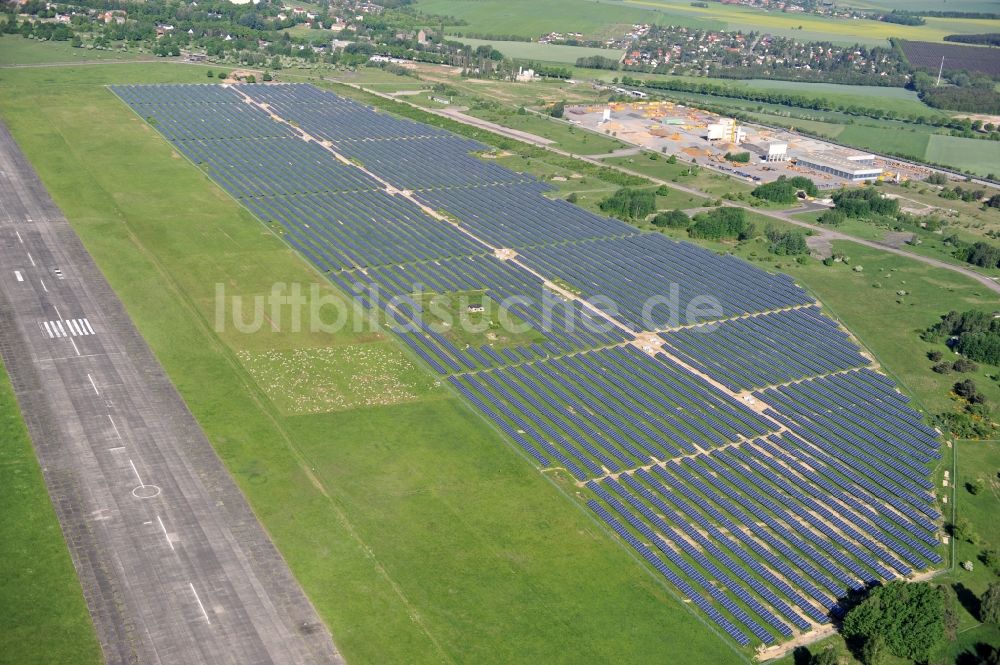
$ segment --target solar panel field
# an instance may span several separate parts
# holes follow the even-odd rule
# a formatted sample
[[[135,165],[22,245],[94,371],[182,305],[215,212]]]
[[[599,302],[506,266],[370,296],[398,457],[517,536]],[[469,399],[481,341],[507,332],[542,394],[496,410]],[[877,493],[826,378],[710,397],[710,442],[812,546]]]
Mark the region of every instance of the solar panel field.
[[[386,326],[544,469],[561,468],[573,477],[587,505],[683,597],[741,646],[772,644],[829,621],[848,591],[929,568],[941,562],[930,470],[939,456],[937,435],[852,341],[789,276],[769,274],[742,261],[662,237],[542,196],[546,185],[473,155],[486,147],[437,129],[384,114],[307,85],[187,86],[114,86],[114,92],[185,155],[346,292],[384,315]],[[477,311],[489,299],[523,328],[507,338],[495,328],[469,333],[429,318],[429,295],[470,296]],[[673,292],[682,305],[711,296],[719,306],[695,325],[678,319],[677,307],[656,297]]]

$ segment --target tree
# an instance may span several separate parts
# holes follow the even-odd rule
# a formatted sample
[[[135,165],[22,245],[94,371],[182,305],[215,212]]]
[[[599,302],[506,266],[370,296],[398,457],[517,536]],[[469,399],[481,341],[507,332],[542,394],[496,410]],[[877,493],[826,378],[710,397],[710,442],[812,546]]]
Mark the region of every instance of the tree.
[[[214,75],[212,70],[210,69],[206,71],[207,77],[208,78],[214,78]]]
[[[609,214],[625,220],[639,220],[654,212],[656,208],[655,193],[647,189],[641,190],[627,187],[623,187],[610,196],[601,201],[599,205],[600,209]]]
[[[562,118],[564,114],[565,105],[565,101],[559,101],[552,105],[549,111],[549,115],[555,118]]]
[[[886,661],[888,655],[888,651],[885,639],[881,634],[878,633],[865,640],[861,648],[860,659],[864,665],[883,665]]]
[[[848,612],[843,621],[842,632],[846,638],[862,642],[880,636],[885,642],[886,650],[896,657],[923,661],[929,657],[930,651],[944,639],[943,602],[942,595],[936,587],[928,583],[911,583],[895,581],[885,585],[874,588],[866,598]]]
[[[672,210],[657,214],[652,221],[653,225],[662,228],[666,227],[673,228],[687,228],[690,224],[690,219],[687,214],[680,210]]]
[[[946,640],[952,641],[956,638],[960,620],[958,596],[954,588],[950,585],[945,584],[938,587],[942,595],[943,611],[943,620]]]
[[[573,204],[577,203],[578,199],[578,196],[576,192],[572,192],[566,197],[566,201]]]
[[[223,80],[227,78],[227,74],[224,72],[220,71],[218,74],[218,78]]]
[[[927,356],[929,360],[936,363],[941,361],[943,356],[942,352],[937,350],[927,352]]]
[[[985,402],[985,396],[979,391],[975,382],[971,379],[966,379],[962,381],[955,383],[953,387],[955,394],[972,404],[976,404]]]
[[[693,225],[688,230],[690,237],[697,239],[731,239],[744,240],[754,237],[755,231],[753,223],[747,220],[745,210],[741,208],[724,206],[695,216]]]
[[[830,646],[813,655],[809,661],[810,665],[842,665],[844,659],[844,655],[840,648],[836,646]]]
[[[273,80],[273,78],[269,71],[265,71],[263,75],[262,80],[265,82],[269,82]]]
[[[1000,583],[992,582],[982,596],[980,602],[980,620],[985,623],[1000,624]]]

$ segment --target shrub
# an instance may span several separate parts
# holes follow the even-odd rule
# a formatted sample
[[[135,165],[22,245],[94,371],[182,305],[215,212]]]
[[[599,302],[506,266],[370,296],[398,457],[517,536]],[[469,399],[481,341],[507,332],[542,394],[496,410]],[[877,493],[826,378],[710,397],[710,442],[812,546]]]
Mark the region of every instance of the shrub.
[[[687,228],[690,224],[690,219],[687,214],[680,210],[670,210],[672,211],[663,212],[656,215],[652,222],[656,227],[683,228]]]

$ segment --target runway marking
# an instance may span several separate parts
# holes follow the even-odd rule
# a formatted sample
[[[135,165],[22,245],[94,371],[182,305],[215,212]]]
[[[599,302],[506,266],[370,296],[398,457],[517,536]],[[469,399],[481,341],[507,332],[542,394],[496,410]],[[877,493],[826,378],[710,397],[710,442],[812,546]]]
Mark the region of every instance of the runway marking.
[[[45,325],[47,329],[50,325],[58,333],[49,337],[64,337],[68,336],[77,337],[95,335],[96,333],[87,318],[75,319],[65,319],[61,318],[49,321]]]
[[[159,523],[159,525],[167,542],[170,547],[171,551],[175,551],[175,549],[171,539],[160,516],[158,514],[156,518]]]
[[[36,264],[30,252],[26,252],[30,262],[32,266],[36,266]]]
[[[133,488],[131,493],[135,498],[142,499],[149,499],[158,496],[161,492],[161,487],[150,484],[145,484],[142,480],[133,461],[129,458],[129,463],[140,485]]]
[[[20,243],[21,241],[22,245],[24,242],[22,238],[19,233],[19,231],[15,230],[16,235]]]
[[[209,625],[211,625],[211,621],[199,596],[193,584],[194,583],[189,582],[189,586],[191,591],[194,596],[204,618]]]
[[[90,383],[95,393],[95,394],[100,395],[100,393],[91,375],[88,372],[87,376]]]
[[[106,449],[110,452],[114,452],[122,450],[126,449],[125,448],[125,446],[119,446],[117,447]]]
[[[23,282],[25,280],[24,279],[21,272],[15,269],[14,273],[17,281],[19,282]]]
[[[145,485],[142,480],[133,461],[134,460],[129,459],[129,463],[138,481],[140,486],[144,486]]]
[[[50,338],[56,337],[51,327],[50,326],[49,322],[45,321],[47,322],[43,322],[44,327],[49,337]]]
[[[118,439],[122,441],[122,438],[117,427],[115,422],[110,414],[108,414],[108,418],[112,425],[115,433]],[[142,484],[141,479],[140,480],[140,484]],[[135,468],[133,464],[133,469]],[[95,389],[96,392],[96,386]]]
[[[48,290],[43,280],[40,279],[39,281],[45,293],[48,293]]]
[[[79,349],[75,343],[75,342],[76,341],[71,338],[70,340],[75,352],[77,356],[80,356],[80,353]]]

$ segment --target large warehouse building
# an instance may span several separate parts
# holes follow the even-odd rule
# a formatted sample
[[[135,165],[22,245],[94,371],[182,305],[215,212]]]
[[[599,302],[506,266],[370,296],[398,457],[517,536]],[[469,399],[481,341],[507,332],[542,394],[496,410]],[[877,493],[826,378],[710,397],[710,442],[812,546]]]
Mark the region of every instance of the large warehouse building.
[[[798,166],[834,175],[841,178],[855,182],[876,180],[882,174],[883,170],[874,166],[874,157],[865,155],[846,158],[829,155],[812,154],[810,155],[798,155],[795,159]]]

